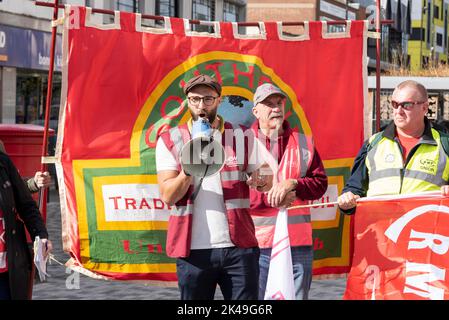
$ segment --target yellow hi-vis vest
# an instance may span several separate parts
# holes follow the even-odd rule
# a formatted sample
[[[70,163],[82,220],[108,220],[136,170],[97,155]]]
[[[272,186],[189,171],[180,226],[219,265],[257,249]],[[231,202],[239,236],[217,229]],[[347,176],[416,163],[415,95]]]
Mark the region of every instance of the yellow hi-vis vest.
[[[405,166],[399,142],[383,137],[368,151],[365,163],[368,170],[369,183],[367,196],[386,195],[394,195],[439,190],[442,185],[448,184],[449,176],[449,161],[441,143],[440,134],[435,129],[431,129],[432,135],[435,141],[423,141],[422,137],[415,148],[415,152],[410,156]],[[370,138],[370,144],[376,137],[376,136],[383,133],[378,133]]]

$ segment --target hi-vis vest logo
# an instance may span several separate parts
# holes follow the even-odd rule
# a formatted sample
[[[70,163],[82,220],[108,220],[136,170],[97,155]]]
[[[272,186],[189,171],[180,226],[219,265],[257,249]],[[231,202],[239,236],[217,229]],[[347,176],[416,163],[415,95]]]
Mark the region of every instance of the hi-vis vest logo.
[[[395,158],[394,154],[390,154],[392,153],[385,155],[385,159],[384,157],[386,163],[393,163],[395,159]]]
[[[229,167],[237,167],[238,165],[237,161],[237,157],[235,156],[230,156],[225,160],[225,164]]]
[[[436,171],[436,168],[437,164],[435,159],[422,159],[420,160],[419,169],[422,171],[426,171],[432,173]]]

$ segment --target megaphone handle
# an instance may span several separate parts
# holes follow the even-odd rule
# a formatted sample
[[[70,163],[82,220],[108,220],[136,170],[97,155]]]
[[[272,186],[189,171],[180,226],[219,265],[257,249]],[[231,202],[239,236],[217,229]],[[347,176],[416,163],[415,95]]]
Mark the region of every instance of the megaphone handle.
[[[204,177],[203,176],[200,180],[200,182],[196,189],[192,194],[190,198],[192,202],[195,200],[198,194],[201,187],[202,182]]]
[[[204,173],[203,177],[201,177],[200,181],[196,189],[192,194],[190,198],[192,202],[195,200],[198,194],[202,184],[203,180],[205,177],[207,173],[209,166],[210,165],[206,165],[206,169]]]

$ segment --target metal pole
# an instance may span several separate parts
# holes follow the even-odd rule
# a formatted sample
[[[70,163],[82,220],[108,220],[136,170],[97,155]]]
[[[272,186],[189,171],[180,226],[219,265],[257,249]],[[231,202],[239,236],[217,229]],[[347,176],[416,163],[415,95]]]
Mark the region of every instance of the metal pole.
[[[380,51],[381,39],[379,36],[376,40],[376,93],[375,97],[376,103],[376,132],[380,131],[380,87],[381,89],[380,82]],[[380,35],[380,0],[377,0],[376,5],[377,5],[376,16],[376,33]]]
[[[421,11],[421,16],[420,33],[420,52],[419,69],[422,69],[422,60],[423,54],[422,56],[423,38],[423,34],[424,36],[423,29],[423,17],[424,13],[427,9],[426,10],[426,6],[423,6],[422,10]]]
[[[113,10],[109,10],[92,8],[92,13],[98,13],[114,15],[115,14]],[[160,20],[164,20],[164,16],[159,16],[142,14],[142,18],[147,19]],[[237,22],[238,26],[259,26],[259,22]],[[282,26],[299,26],[304,25],[304,22],[282,22]],[[327,21],[327,25],[333,25],[346,24],[346,20],[336,20],[332,21]],[[54,7],[55,5],[51,3],[39,1],[35,1],[35,5],[49,7]],[[383,24],[392,24],[395,22],[392,20],[384,20],[380,22]],[[202,21],[198,20],[189,20],[189,23],[194,24],[201,24]],[[59,8],[64,8],[64,5],[59,5]]]
[[[345,0],[345,20],[348,20],[348,0]]]
[[[57,30],[57,25],[52,26],[52,33],[50,53],[50,62],[48,74],[47,88],[46,103],[43,140],[41,156],[43,157],[47,156],[48,152],[48,139],[49,119],[51,106],[52,94],[52,86],[54,67],[55,49]],[[43,216],[44,222],[46,221],[46,207],[47,192],[49,191],[45,188],[40,190],[39,199],[39,208]],[[59,5],[59,0],[54,0],[53,9],[53,21],[57,20],[58,16]],[[41,163],[41,172],[46,171],[47,167],[45,163]]]

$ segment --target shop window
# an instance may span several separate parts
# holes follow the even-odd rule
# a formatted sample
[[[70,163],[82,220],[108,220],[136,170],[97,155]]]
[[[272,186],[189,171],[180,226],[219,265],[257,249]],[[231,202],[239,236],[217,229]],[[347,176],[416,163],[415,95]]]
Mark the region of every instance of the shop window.
[[[410,36],[410,40],[424,40],[424,29],[418,28],[412,28],[412,32]]]
[[[178,8],[178,1],[174,0],[156,0],[156,9],[155,11],[156,15],[162,16],[175,17],[179,17]]]
[[[138,12],[138,4],[136,0],[117,0],[116,2],[116,6],[117,10],[121,11],[130,12]]]
[[[435,5],[434,8],[434,17],[435,19],[439,19],[439,7]]]
[[[436,45],[442,47],[443,45],[443,35],[441,33],[437,33],[436,36]]]
[[[192,5],[192,18],[198,20],[209,21],[213,21],[215,18],[215,0],[193,0]],[[213,32],[213,28],[208,26],[200,25],[193,25],[193,30],[200,32]]]
[[[179,4],[177,0],[156,0],[156,4],[155,13],[158,16],[175,17],[179,17]],[[156,27],[157,26],[164,26],[165,24],[164,20],[155,20]]]
[[[17,72],[16,95],[16,123],[29,123],[43,126],[45,119],[46,98],[47,90],[47,74],[23,70]],[[61,75],[56,73],[53,75],[52,96],[49,124],[50,128],[57,130],[59,113],[61,86]]]
[[[239,12],[239,6],[236,5],[236,4],[225,1],[223,5],[223,21],[236,22],[240,21]]]

